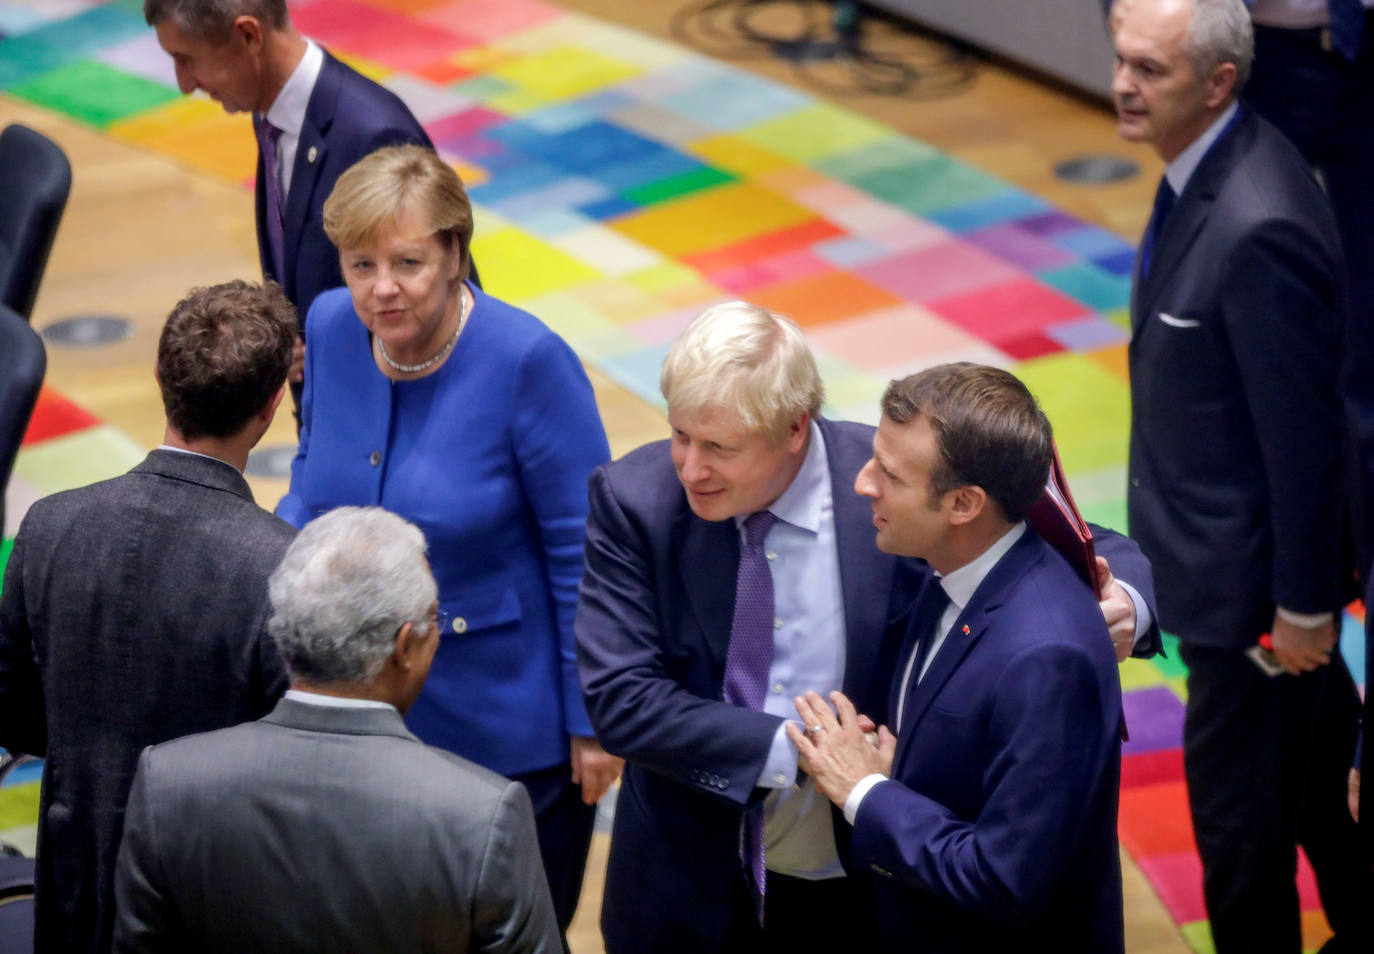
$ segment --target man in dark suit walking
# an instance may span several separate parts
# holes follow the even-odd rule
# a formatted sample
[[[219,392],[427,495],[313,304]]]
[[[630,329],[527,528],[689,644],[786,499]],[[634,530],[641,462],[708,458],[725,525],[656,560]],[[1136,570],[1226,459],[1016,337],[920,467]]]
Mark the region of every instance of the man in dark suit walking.
[[[870,460],[856,479],[856,489],[871,500],[879,550],[924,560],[916,603],[890,679],[889,727],[879,727],[876,745],[865,738],[854,704],[841,692],[830,694],[836,710],[816,691],[794,700],[803,725],[787,725],[802,768],[852,825],[850,864],[874,874],[880,950],[894,954],[1066,950],[1109,954],[1124,951],[1121,884],[1116,829],[1120,760],[1121,697],[1116,663],[1092,589],[1024,520],[1040,493],[1053,454],[1050,424],[1024,385],[1006,371],[972,364],[940,365],[888,386]]]
[[[308,309],[320,291],[343,285],[338,253],[323,230],[322,208],[340,174],[363,157],[384,146],[411,143],[433,148],[429,137],[398,96],[345,65],[295,30],[283,0],[144,0],[145,20],[156,29],[159,42],[172,58],[183,94],[202,89],[228,112],[252,112],[259,151],[256,178],[256,221],[263,278],[276,280],[297,308],[302,341]],[[291,371],[293,397],[298,409],[304,364],[299,353]]]
[[[36,946],[39,951],[108,952],[113,920],[113,874],[127,796],[139,751],[150,744],[259,717],[285,690],[285,671],[266,631],[266,581],[295,533],[292,527],[256,505],[241,472],[249,451],[267,430],[282,396],[295,335],[295,311],[277,288],[234,282],[193,292],[172,310],[158,344],[157,375],[167,415],[164,443],[125,476],[48,497],[34,504],[20,526],[0,596],[0,746],[45,757],[38,833]]]
[[[1342,479],[1342,406],[1339,393],[1344,279],[1339,237],[1325,197],[1298,151],[1269,124],[1235,99],[1252,61],[1251,21],[1241,0],[1120,0],[1111,13],[1117,56],[1113,86],[1122,137],[1152,144],[1167,168],[1137,262],[1129,355],[1132,407],[1128,500],[1130,529],[1153,564],[1159,589],[1161,626],[1179,635],[1189,674],[1184,740],[1185,769],[1213,936],[1219,953],[1300,950],[1295,844],[1304,845],[1338,942],[1368,950],[1370,873],[1359,865],[1344,793],[1354,745],[1355,689],[1335,644],[1337,611],[1349,594],[1340,537],[1347,488]],[[1285,675],[1269,676],[1247,656],[1266,632]]]
[[[445,627],[419,529],[381,508],[343,507],[304,527],[270,577],[271,632],[288,667],[292,687],[269,715],[254,722],[153,746],[142,754],[130,796],[116,879],[118,917],[113,950],[130,954],[195,951],[211,954],[268,951],[290,954],[354,951],[376,954],[561,954],[563,946],[542,866],[530,798],[523,786],[448,752],[422,744],[401,721],[423,686]]]
[[[665,360],[661,381],[673,435],[598,469],[591,478],[585,569],[576,621],[579,665],[589,716],[605,748],[627,759],[611,845],[601,923],[609,954],[792,951],[804,945],[862,951],[870,925],[866,887],[845,876],[835,818],[825,798],[797,770],[797,751],[783,730],[796,694],[842,689],[875,718],[885,712],[894,646],[884,636],[910,605],[922,568],[876,549],[868,504],[853,491],[855,477],[871,453],[872,427],[819,417],[823,387],[803,334],[792,321],[741,302],[713,306],[695,320]],[[1149,655],[1158,643],[1150,622],[1149,569],[1130,542],[1110,552],[1117,570],[1146,594],[1141,603],[1111,583],[1101,605],[1127,647]],[[845,913],[818,921],[815,911]]]

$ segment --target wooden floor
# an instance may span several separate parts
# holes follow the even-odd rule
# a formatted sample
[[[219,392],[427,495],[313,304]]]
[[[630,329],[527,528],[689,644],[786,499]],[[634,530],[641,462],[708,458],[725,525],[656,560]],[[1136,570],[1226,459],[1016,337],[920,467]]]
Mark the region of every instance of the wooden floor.
[[[113,314],[133,320],[133,336],[117,345],[90,351],[50,348],[48,383],[147,447],[160,443],[162,413],[152,374],[157,334],[168,309],[189,287],[257,274],[251,195],[194,174],[77,125],[0,97],[0,126],[18,121],[35,127],[63,145],[75,169],[73,192],[33,319],[37,328],[69,316]],[[835,98],[840,102],[1030,190],[1070,213],[1098,223],[1134,241],[1143,227],[1161,166],[1152,156],[1118,141],[1107,108],[993,64],[979,62],[972,85],[949,98],[917,101],[869,96]],[[1124,856],[1128,950],[1139,954],[1189,951],[1138,869]],[[667,431],[659,413],[594,371],[592,377],[613,450],[618,455]],[[1109,186],[1076,186],[1058,181],[1051,170],[1060,160],[1098,152],[1122,155],[1140,162],[1143,172],[1136,180]],[[676,3],[624,0],[559,0],[565,6],[666,38]],[[581,908],[570,939],[577,954],[597,954],[603,949],[596,926],[607,838],[596,837]],[[884,49],[918,57],[938,48],[931,41],[882,27],[879,42]],[[782,82],[797,82],[793,69],[777,62],[754,60],[739,64]],[[258,502],[270,507],[285,490],[283,482],[253,478]],[[283,414],[265,440],[268,445],[295,442],[289,417]],[[776,25],[789,25],[781,11]]]

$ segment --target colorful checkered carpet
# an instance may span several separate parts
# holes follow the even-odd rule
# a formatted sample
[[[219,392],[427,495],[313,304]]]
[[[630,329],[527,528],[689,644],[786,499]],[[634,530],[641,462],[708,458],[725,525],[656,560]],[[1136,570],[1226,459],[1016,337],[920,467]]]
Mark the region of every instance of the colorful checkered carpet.
[[[972,360],[1013,367],[1051,415],[1076,497],[1090,519],[1122,528],[1128,404],[1125,351],[1132,246],[1119,237],[1057,211],[1040,199],[861,116],[669,44],[532,0],[311,0],[290,5],[297,27],[401,95],[469,184],[477,212],[476,254],[488,289],[545,319],[591,363],[646,400],[658,404],[657,369],[669,343],[705,304],[740,296],[799,320],[821,361],[832,416],[873,421],[887,380],[943,360]],[[60,113],[222,181],[248,186],[256,154],[248,118],[227,116],[209,100],[179,97],[169,61],[142,20],[140,0],[0,0],[0,92]],[[1172,651],[1166,660],[1127,663],[1121,670],[1132,737],[1125,748],[1120,835],[1197,951],[1211,950],[1180,764],[1184,671]],[[12,518],[39,495],[122,471],[143,454],[130,441],[49,391],[42,400],[11,489]],[[30,773],[0,793],[0,827],[23,836],[36,815],[36,783]],[[1309,946],[1327,934],[1305,862],[1301,882]],[[1348,620],[1345,644],[1355,672],[1364,671],[1357,624]]]

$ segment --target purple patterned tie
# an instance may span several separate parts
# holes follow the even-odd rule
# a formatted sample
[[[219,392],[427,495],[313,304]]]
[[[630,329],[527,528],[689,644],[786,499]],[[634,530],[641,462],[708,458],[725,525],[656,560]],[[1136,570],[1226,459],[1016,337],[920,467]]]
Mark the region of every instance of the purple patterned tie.
[[[266,199],[266,215],[270,247],[269,251],[274,270],[274,277],[279,283],[283,282],[283,223],[282,200],[277,172],[278,146],[282,131],[257,113],[252,117],[263,161]]]
[[[723,692],[724,701],[753,710],[762,710],[773,656],[774,606],[773,580],[763,545],[769,531],[778,518],[766,510],[750,515],[744,522],[745,542],[740,554],[733,616],[726,658]],[[761,804],[745,811],[742,833],[742,853],[754,892],[761,925],[763,921],[763,898],[765,890],[764,818]]]

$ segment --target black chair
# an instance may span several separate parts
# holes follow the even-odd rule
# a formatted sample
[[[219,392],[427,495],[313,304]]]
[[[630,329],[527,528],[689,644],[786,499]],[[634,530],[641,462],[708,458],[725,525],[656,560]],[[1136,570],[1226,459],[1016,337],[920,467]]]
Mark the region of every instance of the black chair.
[[[70,164],[60,147],[44,136],[22,125],[11,124],[0,135],[0,302],[29,320],[72,183]]]
[[[18,313],[0,303],[0,529],[4,524],[3,492],[8,483],[19,448],[29,423],[46,370],[46,353],[41,338]]]

